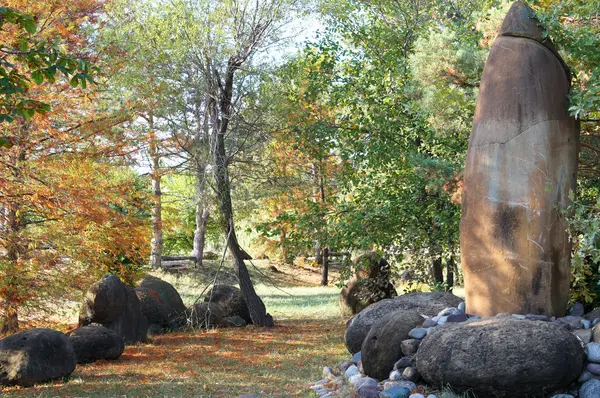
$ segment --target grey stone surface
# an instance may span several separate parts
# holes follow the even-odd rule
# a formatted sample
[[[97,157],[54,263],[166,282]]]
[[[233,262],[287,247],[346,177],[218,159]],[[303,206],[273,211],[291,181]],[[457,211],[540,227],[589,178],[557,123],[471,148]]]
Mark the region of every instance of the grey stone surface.
[[[447,318],[447,322],[450,323],[454,323],[465,322],[468,318],[466,314],[462,313],[461,314],[451,315],[450,314]]]
[[[415,382],[419,379],[419,375],[415,368],[413,367],[406,367],[403,372],[402,374],[402,378],[406,380],[415,381]]]
[[[419,348],[416,358],[416,367],[421,377],[434,387],[442,388],[448,385],[458,392],[470,390],[478,396],[487,397],[499,397],[536,396],[549,393],[568,386],[579,377],[583,369],[585,354],[579,340],[572,334],[551,323],[520,320],[509,317],[446,325],[424,339]]]
[[[62,333],[54,330],[42,328],[36,328],[17,333],[0,340],[0,385],[17,385],[27,387],[40,383],[69,376],[75,370],[77,359],[73,347],[68,337]]]
[[[416,339],[420,339],[424,338],[427,334],[427,329],[423,328],[415,328],[411,330],[410,330],[408,334],[408,337]]]
[[[361,350],[362,343],[371,327],[377,320],[390,313],[396,310],[414,310],[420,314],[431,315],[436,314],[440,311],[448,307],[458,305],[462,300],[458,297],[448,292],[437,291],[433,292],[422,292],[405,294],[391,299],[386,299],[369,306],[355,316],[349,323],[344,336],[346,346],[349,352],[353,354]]]
[[[599,376],[600,374],[600,364],[594,363],[588,363],[586,367],[587,371],[597,376]]]
[[[401,342],[407,339],[409,332],[417,325],[422,323],[423,319],[421,315],[414,311],[406,311],[400,310],[392,313],[379,320],[371,328],[362,346],[362,363],[365,374],[377,379],[382,380],[386,378],[389,374],[397,360],[402,357],[401,346]]]
[[[406,356],[410,356],[415,355],[417,351],[420,344],[421,340],[415,339],[406,339],[401,342],[401,349],[402,353]]]
[[[123,338],[116,332],[102,326],[90,325],[78,328],[68,333],[68,336],[76,355],[77,363],[88,363],[103,359],[108,360],[114,360],[119,358],[123,352],[125,347]]]
[[[584,383],[581,387],[579,391],[579,398],[596,398],[600,397],[600,380],[593,379]]]
[[[409,356],[405,356],[401,358],[394,364],[393,368],[394,370],[398,369],[402,369],[413,365],[414,363],[414,358]]]
[[[576,302],[568,309],[567,314],[568,315],[579,317],[583,317],[585,313],[585,312],[583,304]]]
[[[351,377],[360,373],[357,366],[353,365],[347,368],[348,369],[344,372],[344,376],[346,379],[350,379]]]
[[[414,382],[406,380],[402,380],[398,381],[386,382],[384,384],[384,390],[387,390],[391,388],[399,387],[403,387],[407,388],[411,391],[415,389],[417,386]]]
[[[410,391],[412,391],[405,387],[394,387],[387,390],[380,392],[380,397],[385,398],[408,398],[410,395]]]
[[[149,275],[140,282],[139,287],[148,289],[149,290],[155,292],[158,297],[158,301],[166,307],[168,314],[170,325],[170,327],[174,328],[178,326],[185,325],[185,314],[186,308],[177,290],[169,283],[159,278]]]
[[[92,285],[86,294],[80,310],[79,319],[79,326],[85,326],[94,323],[104,324],[115,321],[124,310],[127,295],[126,286],[118,277],[112,274],[106,274],[98,281]]]
[[[580,339],[585,344],[591,343],[593,335],[593,331],[590,329],[577,329],[579,330],[575,330],[571,332]]]
[[[588,344],[587,345],[586,347],[587,359],[589,362],[600,363],[600,343],[593,342]]]
[[[234,286],[224,285],[215,285],[212,289],[207,292],[204,298],[204,302],[212,302],[218,305],[222,309],[224,317],[238,316],[242,318],[247,324],[251,324],[252,322],[247,304],[240,289]]]

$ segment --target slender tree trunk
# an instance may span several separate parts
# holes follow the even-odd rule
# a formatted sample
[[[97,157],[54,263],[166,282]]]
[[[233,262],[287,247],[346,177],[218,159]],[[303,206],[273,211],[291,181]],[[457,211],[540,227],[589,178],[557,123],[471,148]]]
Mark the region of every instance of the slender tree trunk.
[[[18,302],[14,301],[18,298],[19,281],[15,280],[18,276],[18,267],[20,247],[19,242],[19,233],[22,228],[20,223],[14,206],[10,206],[7,212],[7,231],[8,243],[6,249],[7,253],[6,255],[9,265],[5,272],[5,276],[7,284],[2,303],[3,315],[1,322],[2,326],[0,329],[0,334],[11,334],[15,332],[19,329],[18,311]],[[15,281],[12,284],[11,279]]]
[[[329,254],[329,248],[325,247],[322,251],[322,272],[321,285],[325,287],[328,283]],[[325,185],[322,167],[319,167],[318,179],[319,185],[319,190],[321,201],[324,206],[326,201],[325,192]],[[325,221],[326,223],[324,209],[321,215],[322,225],[322,235],[325,235],[326,240],[327,238],[326,234]]]
[[[285,265],[289,263],[289,252],[287,244],[287,239],[286,232],[285,228],[282,227],[280,235],[280,241],[282,253],[282,261]]]
[[[18,291],[23,288],[19,279],[20,272],[19,267],[20,260],[25,251],[25,247],[22,241],[22,233],[25,225],[18,211],[23,207],[20,202],[21,198],[15,197],[7,206],[5,210],[6,220],[5,226],[6,230],[3,241],[5,242],[6,258],[8,266],[5,270],[5,288],[2,294],[2,303],[3,316],[1,320],[2,327],[0,329],[0,334],[11,334],[15,332],[19,329],[18,311],[19,307],[19,300],[22,294]],[[25,160],[26,155],[24,150],[20,150],[12,161],[12,177],[17,180],[22,180],[20,168],[20,163]]]
[[[207,107],[203,107],[203,101],[197,98],[195,114],[197,128],[194,140],[194,155],[193,159],[194,163],[196,181],[196,191],[195,228],[193,240],[193,247],[192,254],[195,258],[196,267],[202,267],[207,224],[210,214],[205,198],[206,166],[208,162],[206,157],[208,147],[209,125],[208,121],[210,116]]]
[[[156,137],[153,131],[152,132],[149,139],[149,148],[151,163],[152,194],[153,198],[153,203],[151,219],[152,225],[151,256],[151,266],[154,268],[160,268],[163,248],[162,214],[162,200],[161,183],[160,166],[159,162],[160,158],[156,142]],[[152,125],[150,129],[154,129]]]
[[[432,265],[432,274],[434,281],[438,284],[442,284],[443,282],[442,256],[438,256],[433,260]]]
[[[197,266],[200,267],[202,266],[206,232],[207,224],[210,214],[209,210],[207,208],[203,208],[202,203],[198,201],[196,208],[196,228],[194,232],[193,249],[192,255],[195,256],[195,261]]]
[[[329,251],[328,247],[323,249],[322,264],[322,272],[321,285],[323,286],[327,286],[328,282],[328,276],[329,258],[328,253],[329,255]]]
[[[454,285],[454,275],[455,263],[454,256],[450,255],[450,256],[447,261],[446,268],[446,290],[451,291]]]
[[[273,317],[266,312],[265,305],[254,289],[249,273],[243,259],[244,254],[239,245],[235,231],[230,183],[228,173],[228,165],[225,146],[225,137],[231,115],[231,102],[233,91],[233,82],[235,70],[239,67],[230,58],[224,83],[217,74],[212,78],[217,80],[212,82],[212,92],[219,93],[210,100],[209,109],[211,116],[214,141],[212,147],[214,158],[215,168],[214,172],[217,197],[222,216],[223,228],[228,240],[228,244],[234,260],[235,271],[244,297],[248,306],[251,319],[256,326],[274,326]],[[219,104],[215,99],[219,97]]]

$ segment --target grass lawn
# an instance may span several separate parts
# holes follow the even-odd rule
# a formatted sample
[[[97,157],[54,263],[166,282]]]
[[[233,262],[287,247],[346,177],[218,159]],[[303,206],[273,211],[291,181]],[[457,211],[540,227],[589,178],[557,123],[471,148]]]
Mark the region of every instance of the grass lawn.
[[[277,324],[275,328],[259,328],[251,326],[245,328],[173,333],[152,337],[150,343],[127,347],[120,359],[78,366],[68,381],[55,382],[30,388],[13,387],[2,390],[1,397],[234,397],[240,394],[257,394],[262,397],[307,397],[314,396],[308,387],[320,378],[323,366],[333,365],[349,357],[343,343],[344,321],[340,316],[337,304],[339,289],[335,287],[318,287],[319,274],[300,268],[281,268],[280,272],[270,272],[266,261],[251,270],[259,293]],[[208,264],[202,272],[174,274],[162,272],[159,276],[174,284],[187,305],[194,302],[218,268],[215,264]],[[218,280],[230,284],[232,275],[221,269]]]

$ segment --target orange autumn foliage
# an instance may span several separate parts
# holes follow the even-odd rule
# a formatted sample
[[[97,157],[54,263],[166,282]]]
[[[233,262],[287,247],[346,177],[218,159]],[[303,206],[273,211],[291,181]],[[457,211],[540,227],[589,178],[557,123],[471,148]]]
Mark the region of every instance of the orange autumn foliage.
[[[28,120],[18,118],[12,123],[0,124],[0,134],[9,140],[11,147],[0,149],[0,295],[0,324],[4,333],[18,328],[18,314],[31,308],[42,309],[56,297],[78,296],[101,274],[108,271],[116,273],[130,283],[136,278],[137,266],[143,262],[148,250],[147,196],[135,175],[122,167],[127,154],[132,150],[126,137],[117,127],[126,117],[97,112],[102,99],[99,94],[91,90],[75,89],[63,78],[53,82],[30,87],[27,94],[33,99],[51,105],[51,112],[36,115]],[[35,16],[40,38],[52,40],[60,37],[63,48],[70,53],[94,61],[93,51],[88,47],[81,29],[83,24],[95,22],[103,2],[93,0],[59,1],[23,1],[9,0],[6,5]],[[8,29],[2,35],[19,34]],[[10,42],[11,37],[3,37],[4,42]]]

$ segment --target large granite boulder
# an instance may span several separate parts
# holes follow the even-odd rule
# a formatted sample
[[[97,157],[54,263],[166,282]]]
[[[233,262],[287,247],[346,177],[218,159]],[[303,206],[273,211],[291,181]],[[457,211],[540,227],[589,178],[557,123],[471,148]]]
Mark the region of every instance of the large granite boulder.
[[[207,329],[225,325],[226,326],[231,326],[224,322],[225,313],[218,304],[211,302],[201,302],[203,303],[198,303],[190,307],[187,311],[187,315],[188,325],[194,328],[198,328]]]
[[[185,324],[185,316],[186,308],[177,290],[169,283],[159,278],[149,275],[148,275],[139,283],[139,287],[148,289],[157,293],[159,302],[163,304],[167,309],[169,318],[169,322],[173,327],[180,326]]]
[[[342,289],[339,300],[340,310],[343,316],[349,316],[354,315],[361,311],[369,305],[387,298],[396,297],[397,293],[394,287],[390,282],[390,268],[389,263],[376,252],[370,252],[358,257],[354,262],[355,274],[346,284]]]
[[[27,387],[39,383],[67,377],[74,371],[77,362],[75,352],[68,337],[62,333],[54,330],[42,328],[37,328],[17,333],[0,340],[0,385],[18,385]]]
[[[122,337],[114,331],[102,326],[90,325],[78,328],[68,333],[69,339],[76,354],[77,362],[82,364],[94,362],[98,360],[114,360],[119,358],[124,350],[124,341]]]
[[[116,276],[112,274],[106,274],[98,281],[92,285],[86,294],[80,311],[79,320],[80,326],[94,322],[102,324],[111,322],[117,319],[124,309],[127,295],[127,286]]]
[[[211,302],[217,304],[221,309],[225,317],[240,316],[248,324],[252,323],[249,310],[243,294],[239,288],[233,286],[223,285],[215,285],[212,289],[207,292],[204,299],[205,302]]]
[[[446,308],[451,307],[457,307],[462,301],[460,298],[450,293],[441,291],[433,292],[421,292],[405,294],[391,299],[386,299],[371,305],[366,308],[349,321],[345,333],[345,343],[348,350],[353,354],[360,351],[362,344],[372,325],[379,319],[389,313],[399,310],[413,310],[418,313],[430,316],[434,316]]]
[[[102,325],[114,331],[122,336],[126,345],[131,345],[140,342],[147,342],[148,322],[141,310],[141,306],[134,289],[127,287],[127,299],[125,304],[125,308],[117,320],[108,324]]]
[[[80,327],[96,323],[116,332],[123,338],[126,345],[147,341],[148,321],[142,313],[139,300],[133,288],[128,287],[115,275],[107,274],[99,281],[93,284],[86,295],[80,311],[79,322]]]
[[[571,333],[558,325],[548,322],[521,320],[508,317],[444,325],[426,336],[418,348],[416,359],[416,366],[419,373],[428,383],[439,388],[449,386],[455,391],[463,392],[469,390],[481,397],[543,397],[547,394],[562,388],[566,388],[579,377],[583,369],[585,353],[578,339]]]
[[[147,320],[149,325],[156,325],[161,328],[169,328],[174,326],[169,318],[170,310],[161,300],[157,292],[148,288],[138,287],[134,289],[140,302],[141,310]]]
[[[408,333],[424,321],[424,318],[417,312],[410,310],[398,310],[388,314],[373,324],[362,345],[361,352],[362,363],[365,374],[376,379],[381,380],[386,379],[392,370],[394,365],[403,355],[401,348],[401,342],[409,338]]]
[[[578,159],[579,125],[568,112],[569,102],[570,73],[550,41],[546,39],[527,5],[516,1],[511,8],[502,25],[486,63],[481,82],[465,166],[460,234],[461,255],[468,313],[485,317],[499,313],[542,314],[549,316],[563,316],[567,307],[569,288],[571,246],[563,214],[570,202],[569,195],[575,188]]]

